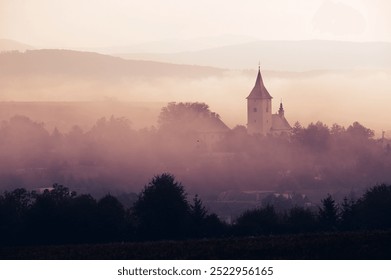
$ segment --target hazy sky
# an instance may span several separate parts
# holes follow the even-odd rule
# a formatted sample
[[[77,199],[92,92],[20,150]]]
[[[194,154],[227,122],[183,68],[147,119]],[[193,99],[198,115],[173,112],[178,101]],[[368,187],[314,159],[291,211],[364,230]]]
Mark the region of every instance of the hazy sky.
[[[387,14],[391,9],[391,1],[385,0],[274,0],[244,0],[238,1],[216,0],[168,0],[162,1],[156,0],[11,0],[0,0],[0,37],[19,41],[39,47],[94,47],[121,46],[148,41],[169,40],[179,40],[228,34],[251,37],[262,40],[277,39],[297,40],[304,39],[319,39],[365,41],[391,41],[391,17]]]

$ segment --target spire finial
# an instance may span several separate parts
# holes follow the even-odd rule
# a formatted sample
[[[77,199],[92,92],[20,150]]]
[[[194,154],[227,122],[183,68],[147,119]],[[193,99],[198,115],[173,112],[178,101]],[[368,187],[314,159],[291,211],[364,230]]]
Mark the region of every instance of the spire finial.
[[[280,116],[283,116],[284,115],[284,111],[282,102],[282,98],[281,98],[279,110],[278,112]]]
[[[258,65],[258,69],[260,72],[260,61],[259,59]]]

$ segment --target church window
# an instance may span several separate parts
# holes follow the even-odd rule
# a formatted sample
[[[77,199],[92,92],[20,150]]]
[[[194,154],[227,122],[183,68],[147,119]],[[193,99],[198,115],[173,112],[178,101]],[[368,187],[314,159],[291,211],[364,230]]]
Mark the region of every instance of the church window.
[[[257,108],[253,108],[253,112],[257,112]]]
[[[269,111],[268,104],[266,104],[266,112],[268,112]]]

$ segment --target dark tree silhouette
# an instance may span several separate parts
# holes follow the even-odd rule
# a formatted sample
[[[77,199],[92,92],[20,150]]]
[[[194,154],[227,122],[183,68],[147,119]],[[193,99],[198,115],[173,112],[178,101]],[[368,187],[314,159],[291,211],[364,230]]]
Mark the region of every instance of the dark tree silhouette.
[[[122,234],[124,230],[126,213],[123,205],[119,202],[117,198],[109,194],[100,199],[97,204],[98,228],[97,238],[102,242],[121,241],[126,237]]]
[[[55,244],[68,243],[72,238],[69,232],[72,231],[72,218],[70,214],[70,210],[71,200],[76,196],[76,192],[71,192],[68,188],[58,184],[54,184],[52,189],[47,189],[41,194],[35,194],[35,203],[33,204],[29,213],[29,220],[28,222],[29,232],[32,239],[33,243],[44,244]]]
[[[135,203],[133,209],[133,214],[136,223],[138,239],[180,239],[189,236],[190,232],[190,209],[182,183],[176,182],[174,176],[168,173],[164,173],[153,178],[140,194],[138,199]]]
[[[208,211],[207,211],[198,195],[195,195],[192,206],[190,204],[190,214],[192,225],[192,231],[191,236],[196,238],[205,237],[221,237],[226,233],[227,229],[227,225],[220,220],[216,214],[208,214]]]
[[[369,189],[357,203],[357,215],[359,219],[360,226],[366,229],[387,229],[391,228],[391,185],[381,184]]]
[[[193,226],[192,224],[193,230],[193,235],[196,237],[201,237],[204,232],[204,224],[205,218],[207,214],[206,208],[204,207],[202,202],[201,199],[199,199],[198,195],[195,195],[192,206],[191,204],[190,207],[190,216],[192,220]]]
[[[295,207],[291,209],[290,209],[287,217],[286,218],[286,224],[287,228],[285,229],[289,232],[296,233],[303,233],[312,232],[316,230],[317,228],[316,217],[314,213],[310,210],[305,208],[299,207]]]
[[[279,218],[273,206],[268,205],[266,207],[258,209],[245,211],[242,215],[239,216],[236,222],[234,232],[238,235],[243,236],[250,235],[254,235],[254,236],[267,234],[278,233],[280,227],[279,222]]]
[[[97,228],[98,219],[97,204],[96,200],[90,195],[85,194],[74,197],[70,202],[68,215],[70,219],[71,226],[68,231],[69,237],[70,242],[75,243],[83,243],[96,242],[98,241],[96,237],[97,233],[98,233]]]
[[[228,230],[228,227],[226,223],[222,222],[216,214],[210,214],[205,217],[203,224],[203,235],[206,237],[211,237],[216,238],[225,236]]]
[[[31,205],[32,201],[31,193],[23,189],[16,189],[10,192],[4,192],[4,195],[0,195],[0,233],[2,237],[0,240],[0,244],[4,244],[8,243],[13,244],[18,244],[23,243],[23,236],[25,233],[26,216]]]
[[[357,205],[355,201],[351,199],[350,200],[346,197],[345,197],[341,205],[340,210],[340,224],[341,230],[352,230],[357,228],[358,227],[356,214],[357,210]]]
[[[193,200],[193,204],[191,205],[190,206],[190,212],[192,217],[195,222],[199,223],[206,217],[207,213],[207,211],[198,195],[196,194]]]
[[[333,231],[337,229],[339,218],[339,214],[338,216],[339,211],[338,207],[331,195],[329,195],[324,199],[322,201],[322,205],[319,209],[319,220],[320,226],[323,230],[328,231]]]

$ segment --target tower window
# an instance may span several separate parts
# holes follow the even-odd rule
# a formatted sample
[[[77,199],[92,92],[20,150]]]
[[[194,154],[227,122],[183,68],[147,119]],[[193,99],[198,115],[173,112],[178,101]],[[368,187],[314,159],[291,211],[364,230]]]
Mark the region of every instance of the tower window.
[[[266,112],[268,112],[269,111],[268,104],[266,104]]]
[[[253,112],[257,112],[257,108],[253,108]]]

